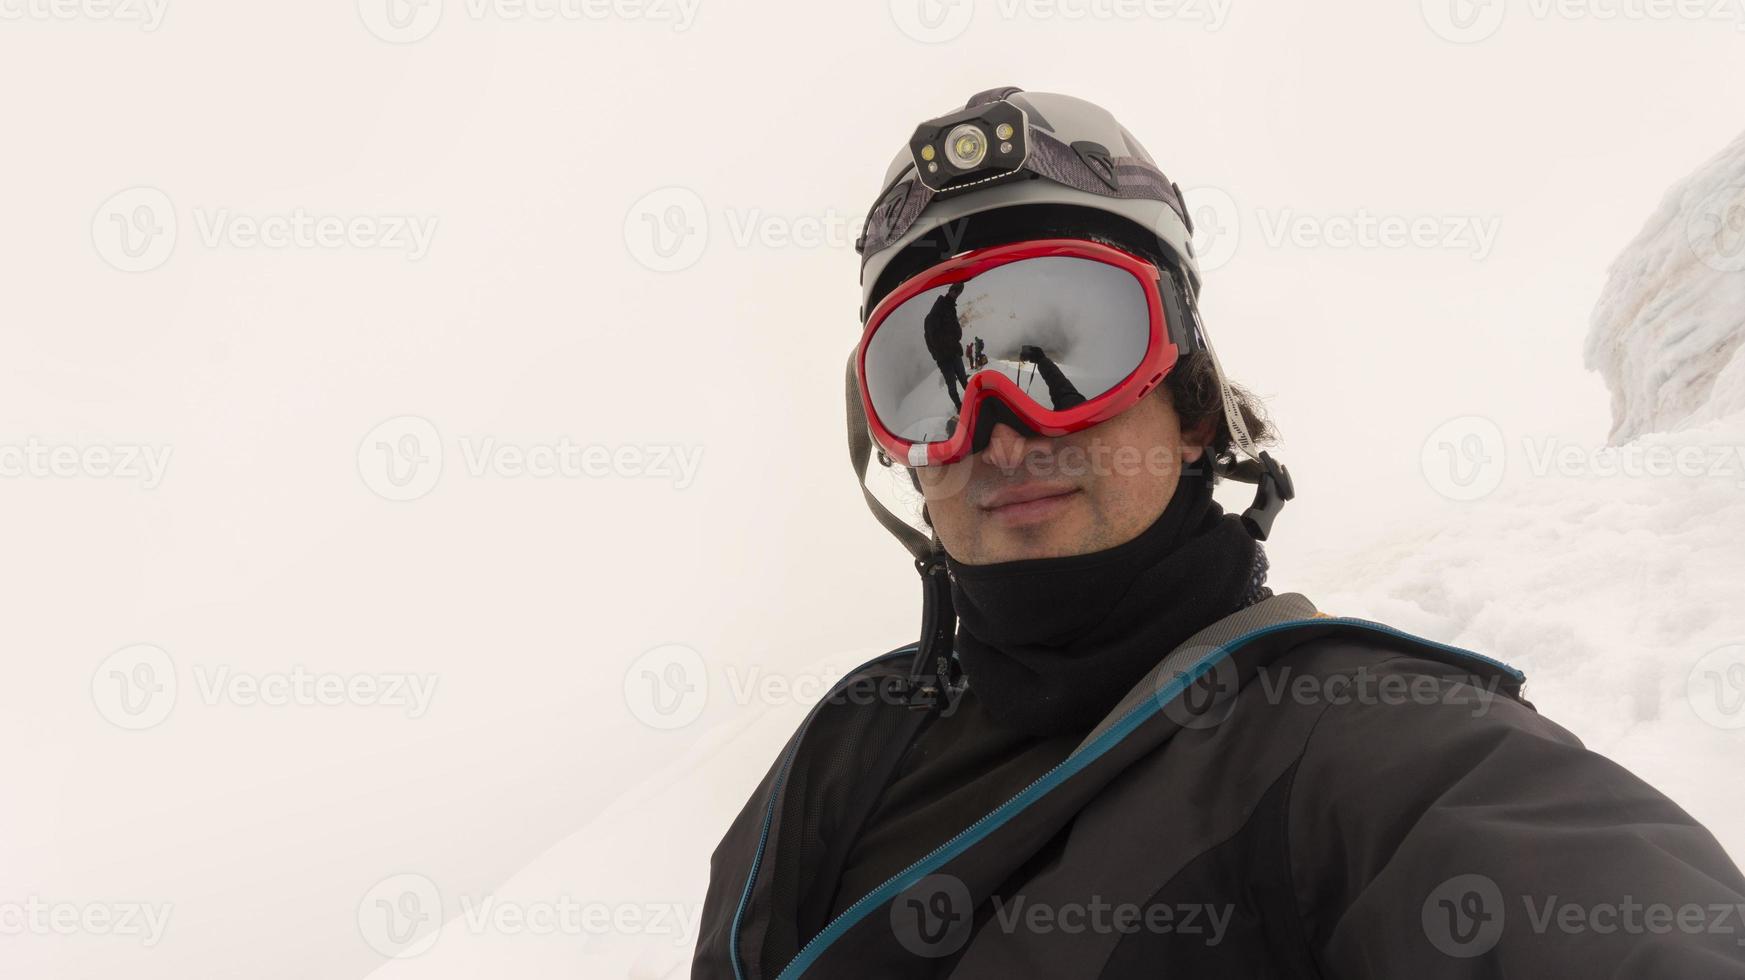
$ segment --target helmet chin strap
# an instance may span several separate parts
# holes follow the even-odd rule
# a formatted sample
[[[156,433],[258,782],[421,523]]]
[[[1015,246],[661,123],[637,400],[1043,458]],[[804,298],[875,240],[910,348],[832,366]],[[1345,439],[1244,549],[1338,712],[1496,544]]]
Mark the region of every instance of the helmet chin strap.
[[[1257,485],[1254,502],[1239,516],[1245,527],[1256,540],[1265,541],[1269,536],[1274,521],[1287,501],[1294,499],[1295,491],[1288,469],[1272,458],[1270,454],[1257,448],[1248,430],[1235,389],[1229,381],[1201,320],[1198,304],[1189,286],[1188,307],[1194,320],[1196,340],[1211,360],[1223,403],[1226,426],[1233,447],[1248,459],[1214,464],[1218,472],[1229,479]]]
[[[872,456],[872,443],[863,408],[855,370],[855,354],[849,353],[845,383],[849,450],[858,485],[874,517],[910,551],[923,585],[922,630],[908,678],[908,705],[912,710],[949,709],[966,684],[955,656],[956,613],[952,603],[945,549],[936,535],[925,535],[888,509],[868,488],[864,479]]]

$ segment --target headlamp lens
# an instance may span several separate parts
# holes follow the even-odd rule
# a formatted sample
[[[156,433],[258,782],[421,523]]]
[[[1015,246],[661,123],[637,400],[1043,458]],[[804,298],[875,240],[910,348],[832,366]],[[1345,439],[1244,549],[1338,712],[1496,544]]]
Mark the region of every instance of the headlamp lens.
[[[987,154],[987,138],[983,130],[972,124],[965,123],[953,128],[949,133],[946,143],[946,157],[953,166],[962,170],[972,169],[980,164]]]

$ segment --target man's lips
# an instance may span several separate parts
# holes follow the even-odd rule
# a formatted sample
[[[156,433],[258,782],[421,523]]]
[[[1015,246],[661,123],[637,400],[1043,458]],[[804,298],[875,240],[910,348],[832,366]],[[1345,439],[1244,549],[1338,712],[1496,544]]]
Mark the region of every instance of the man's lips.
[[[996,491],[979,504],[979,508],[989,516],[1007,523],[1030,523],[1044,519],[1052,515],[1080,490],[1076,486],[1052,484],[1021,484]]]

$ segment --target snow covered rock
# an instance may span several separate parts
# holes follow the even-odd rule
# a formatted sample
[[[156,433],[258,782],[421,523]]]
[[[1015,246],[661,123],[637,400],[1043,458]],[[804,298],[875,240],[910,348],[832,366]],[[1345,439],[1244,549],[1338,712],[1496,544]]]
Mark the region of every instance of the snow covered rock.
[[[1646,433],[1673,431],[1745,410],[1745,302],[1745,138],[1744,134],[1669,190],[1641,231],[1612,264],[1606,285],[1592,314],[1584,354],[1585,366],[1601,372],[1612,394],[1613,427],[1610,440],[1616,445]]]

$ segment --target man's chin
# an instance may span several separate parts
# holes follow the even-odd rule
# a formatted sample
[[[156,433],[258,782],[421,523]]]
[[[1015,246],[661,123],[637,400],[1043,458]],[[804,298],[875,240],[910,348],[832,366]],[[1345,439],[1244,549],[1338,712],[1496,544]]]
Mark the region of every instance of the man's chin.
[[[1087,545],[1086,536],[1075,521],[1059,521],[1046,524],[1011,528],[991,528],[984,538],[988,545],[989,563],[1074,556],[1094,549]]]

